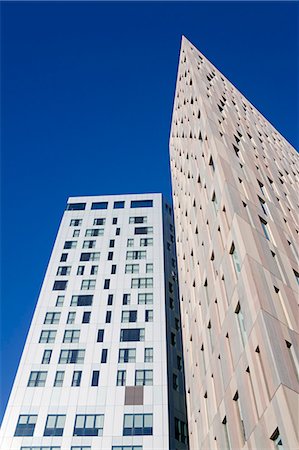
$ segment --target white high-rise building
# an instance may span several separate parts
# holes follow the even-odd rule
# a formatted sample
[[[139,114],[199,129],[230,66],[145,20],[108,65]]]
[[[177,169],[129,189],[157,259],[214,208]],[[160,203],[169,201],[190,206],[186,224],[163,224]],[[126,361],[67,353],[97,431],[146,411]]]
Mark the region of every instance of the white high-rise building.
[[[1,450],[183,450],[187,449],[186,417],[182,351],[177,287],[175,243],[172,209],[162,198],[161,194],[128,195],[70,198],[60,226],[2,425],[0,444]]]

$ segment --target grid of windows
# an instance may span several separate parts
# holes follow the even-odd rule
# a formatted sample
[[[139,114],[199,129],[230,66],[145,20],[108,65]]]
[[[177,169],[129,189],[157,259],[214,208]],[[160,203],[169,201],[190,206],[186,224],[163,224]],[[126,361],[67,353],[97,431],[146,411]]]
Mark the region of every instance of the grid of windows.
[[[30,387],[44,387],[46,382],[47,374],[47,372],[45,371],[32,371],[30,374],[27,386]]]
[[[133,278],[131,281],[131,288],[152,288],[153,286],[153,278]]]
[[[120,349],[119,352],[119,357],[118,362],[121,363],[132,363],[136,361],[136,349]]]
[[[48,415],[47,418],[45,427],[44,432],[44,436],[62,436],[63,434],[66,416],[64,415]]]
[[[153,414],[125,414],[124,417],[123,432],[123,436],[144,435],[153,435]]]
[[[58,324],[60,319],[60,312],[49,312],[45,314],[44,324]]]
[[[139,294],[138,295],[138,304],[153,304],[153,293],[141,293]]]
[[[138,386],[153,385],[153,370],[136,370],[135,373],[135,385]]]
[[[90,415],[76,415],[73,436],[102,436],[103,432],[104,419],[104,415],[100,414],[96,415],[88,414]]]
[[[56,334],[56,330],[43,330],[41,333],[39,341],[39,343],[54,343],[55,341]]]
[[[18,419],[18,423],[17,423],[15,431],[14,436],[33,436],[36,423],[37,419],[37,415],[20,415]]]
[[[80,336],[80,330],[67,330],[64,332],[63,343],[75,343],[79,342]]]
[[[85,350],[61,350],[59,358],[59,364],[75,363],[82,364],[83,364],[85,355]]]

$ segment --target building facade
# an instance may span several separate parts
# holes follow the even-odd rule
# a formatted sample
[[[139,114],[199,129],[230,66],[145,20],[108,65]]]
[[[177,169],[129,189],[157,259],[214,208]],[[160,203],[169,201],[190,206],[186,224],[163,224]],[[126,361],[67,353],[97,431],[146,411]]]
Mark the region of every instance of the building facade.
[[[190,449],[298,449],[298,316],[297,309],[299,273],[297,268],[298,216],[298,155],[294,149],[250,103],[187,39],[183,38],[180,55],[170,139],[170,151],[179,274],[180,298],[185,364]]]
[[[186,414],[179,307],[177,286],[175,242],[172,209],[163,199],[161,194],[111,196],[70,198],[60,226],[31,325],[2,426],[0,445],[1,450],[170,450],[187,450]]]

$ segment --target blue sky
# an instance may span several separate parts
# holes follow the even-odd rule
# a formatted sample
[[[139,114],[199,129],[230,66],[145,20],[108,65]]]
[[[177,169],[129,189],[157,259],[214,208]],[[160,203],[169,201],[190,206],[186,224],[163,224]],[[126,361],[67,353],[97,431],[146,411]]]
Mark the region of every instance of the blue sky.
[[[2,229],[1,372],[1,419],[10,391],[55,237],[68,196],[142,192],[162,192],[170,198],[170,180],[168,156],[168,142],[180,42],[182,33],[216,65],[290,142],[295,146],[298,93],[298,53],[296,21],[299,6],[292,2],[163,2],[119,3],[1,2],[2,37],[1,62],[1,83]]]

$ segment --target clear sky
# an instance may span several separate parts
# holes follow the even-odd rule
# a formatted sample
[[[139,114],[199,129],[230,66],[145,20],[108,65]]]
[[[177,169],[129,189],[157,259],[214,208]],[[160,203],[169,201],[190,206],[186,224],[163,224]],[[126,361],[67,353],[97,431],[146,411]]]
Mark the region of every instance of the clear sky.
[[[13,2],[1,3],[2,38],[1,61],[1,86],[2,216],[1,382],[1,418],[8,398],[58,227],[68,196],[142,192],[162,192],[170,198],[170,180],[168,156],[168,143],[181,35],[183,34],[216,65],[290,142],[295,146],[298,66],[298,53],[296,21],[298,4],[285,2],[169,2],[111,3]]]

